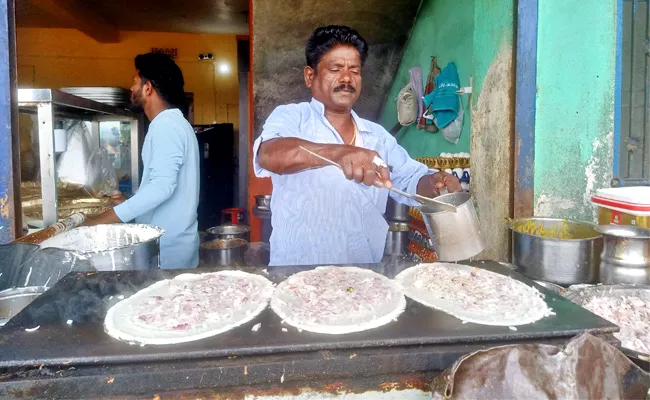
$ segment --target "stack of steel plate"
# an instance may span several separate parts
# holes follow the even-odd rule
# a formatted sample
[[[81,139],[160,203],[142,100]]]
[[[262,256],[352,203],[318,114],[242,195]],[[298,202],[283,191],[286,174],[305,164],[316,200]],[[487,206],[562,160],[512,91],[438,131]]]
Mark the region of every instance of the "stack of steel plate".
[[[130,104],[130,90],[117,87],[71,87],[59,89],[63,92],[98,102],[122,108],[128,108]]]

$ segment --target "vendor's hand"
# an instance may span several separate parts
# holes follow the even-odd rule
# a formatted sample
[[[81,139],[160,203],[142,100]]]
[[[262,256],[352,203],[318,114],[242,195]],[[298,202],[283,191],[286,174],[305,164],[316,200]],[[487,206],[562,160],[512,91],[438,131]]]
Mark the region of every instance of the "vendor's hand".
[[[126,197],[121,193],[119,192],[114,194],[109,198],[108,203],[115,206],[121,204],[126,201]]]
[[[117,215],[113,209],[110,209],[98,215],[91,216],[87,216],[84,222],[81,226],[90,226],[99,225],[120,223],[122,222]]]
[[[389,188],[393,186],[390,180],[390,172],[388,168],[375,165],[373,160],[380,155],[375,151],[369,150],[354,146],[339,145],[334,153],[333,160],[340,165],[347,179],[353,180],[359,183],[363,183],[368,186],[376,185]]]
[[[419,180],[417,188],[417,194],[428,197],[435,197],[440,195],[441,189],[446,187],[448,192],[452,193],[457,192],[461,192],[462,188],[459,179],[452,175],[442,171],[441,171],[431,175],[426,175]]]

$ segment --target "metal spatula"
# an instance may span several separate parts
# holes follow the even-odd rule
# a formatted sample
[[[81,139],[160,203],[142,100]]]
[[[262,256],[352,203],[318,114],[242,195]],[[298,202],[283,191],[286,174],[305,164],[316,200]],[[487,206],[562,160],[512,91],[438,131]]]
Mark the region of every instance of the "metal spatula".
[[[393,187],[388,189],[400,195],[410,199],[418,202],[425,206],[438,207],[448,211],[456,213],[457,209],[455,206],[441,201],[416,194],[413,195],[405,192]],[[303,150],[311,154],[311,155],[337,167],[342,170],[341,166],[337,163],[309,150],[302,146],[298,146]],[[379,165],[385,165],[382,160],[378,161],[382,163]],[[383,185],[379,185],[377,186],[384,187]]]

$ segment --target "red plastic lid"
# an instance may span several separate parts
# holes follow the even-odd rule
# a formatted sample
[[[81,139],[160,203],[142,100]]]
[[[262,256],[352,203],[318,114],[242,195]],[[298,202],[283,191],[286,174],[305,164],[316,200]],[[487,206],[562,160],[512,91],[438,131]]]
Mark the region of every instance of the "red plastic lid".
[[[620,200],[616,200],[595,195],[591,199],[593,203],[600,205],[622,209],[631,211],[644,212],[650,212],[650,204],[643,204],[631,202]]]

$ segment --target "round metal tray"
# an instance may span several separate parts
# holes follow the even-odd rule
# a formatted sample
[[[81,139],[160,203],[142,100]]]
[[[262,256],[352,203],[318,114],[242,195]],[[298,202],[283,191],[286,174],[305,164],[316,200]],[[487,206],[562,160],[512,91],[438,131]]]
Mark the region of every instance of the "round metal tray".
[[[561,295],[582,307],[587,301],[594,297],[608,297],[635,296],[650,301],[650,286],[646,285],[574,285],[565,290]],[[629,357],[639,360],[645,363],[650,362],[650,355],[620,346],[618,346],[621,351]]]

